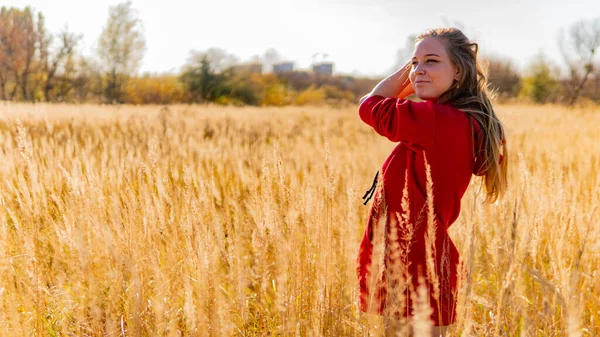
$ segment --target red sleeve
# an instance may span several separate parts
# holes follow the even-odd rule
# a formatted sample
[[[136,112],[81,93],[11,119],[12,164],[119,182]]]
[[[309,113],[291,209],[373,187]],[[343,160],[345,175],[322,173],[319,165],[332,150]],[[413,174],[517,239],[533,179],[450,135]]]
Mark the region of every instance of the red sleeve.
[[[377,95],[373,95],[364,100],[359,108],[359,114],[361,119],[367,124],[374,128],[376,132],[394,142],[404,141],[418,148],[425,149],[429,148],[433,145],[435,136],[436,124],[434,103],[429,101],[423,102],[415,102],[408,100],[397,98],[387,98]]]

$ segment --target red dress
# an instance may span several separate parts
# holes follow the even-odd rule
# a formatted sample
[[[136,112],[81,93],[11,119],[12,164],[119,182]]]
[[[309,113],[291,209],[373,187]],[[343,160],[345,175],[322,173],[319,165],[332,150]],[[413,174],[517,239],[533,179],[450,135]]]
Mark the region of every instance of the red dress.
[[[379,134],[399,143],[382,165],[381,170],[382,183],[376,192],[362,240],[359,247],[356,268],[360,289],[360,310],[385,316],[412,317],[415,313],[417,289],[426,290],[420,298],[425,300],[425,309],[429,310],[430,317],[436,326],[454,324],[459,263],[459,253],[448,235],[447,230],[459,216],[461,201],[473,174],[482,175],[483,156],[473,156],[481,151],[481,130],[475,119],[471,124],[466,113],[452,106],[439,104],[433,101],[417,102],[374,95],[366,99],[359,107],[360,118]],[[427,184],[425,159],[430,167],[431,179],[433,183],[433,201],[434,217],[430,217],[428,231]],[[435,233],[435,238],[426,241],[427,233]],[[427,256],[431,256],[427,267]]]

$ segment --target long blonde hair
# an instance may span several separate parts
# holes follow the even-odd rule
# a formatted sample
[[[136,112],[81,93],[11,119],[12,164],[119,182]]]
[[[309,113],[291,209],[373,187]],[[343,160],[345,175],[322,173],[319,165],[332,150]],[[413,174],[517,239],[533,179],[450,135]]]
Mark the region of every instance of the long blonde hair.
[[[506,145],[506,139],[503,125],[497,117],[489,98],[487,72],[478,58],[478,44],[470,41],[458,28],[440,28],[431,30],[421,34],[416,38],[416,42],[432,37],[438,38],[444,43],[450,59],[458,69],[460,78],[443,94],[438,98],[438,102],[452,105],[466,113],[478,122],[483,131],[483,153],[478,154],[484,156],[484,163],[485,173],[482,178],[482,184],[485,188],[486,194],[485,202],[492,203],[503,196],[507,188],[507,173],[508,155]]]

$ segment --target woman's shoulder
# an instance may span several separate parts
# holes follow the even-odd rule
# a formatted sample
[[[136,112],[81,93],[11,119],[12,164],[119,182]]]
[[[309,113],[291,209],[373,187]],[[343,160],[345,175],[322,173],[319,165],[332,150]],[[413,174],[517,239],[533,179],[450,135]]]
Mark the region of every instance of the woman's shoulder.
[[[431,100],[427,100],[428,104],[435,110],[438,118],[447,118],[453,120],[463,120],[466,115],[464,111],[453,105],[448,103],[441,103]]]

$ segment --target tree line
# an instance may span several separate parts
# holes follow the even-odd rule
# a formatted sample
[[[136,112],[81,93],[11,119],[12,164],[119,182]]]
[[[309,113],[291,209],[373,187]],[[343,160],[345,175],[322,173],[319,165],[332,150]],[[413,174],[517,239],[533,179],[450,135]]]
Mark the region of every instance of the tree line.
[[[67,27],[54,34],[46,29],[44,15],[27,6],[23,9],[2,7],[0,11],[0,100],[39,102],[84,102],[140,104],[207,103],[244,105],[335,104],[353,103],[372,88],[380,79],[345,76],[327,76],[309,72],[295,71],[283,73],[262,72],[240,63],[236,56],[216,47],[202,51],[191,51],[186,63],[178,74],[137,74],[146,49],[146,44],[140,20],[130,1],[109,7],[109,17],[99,38],[95,57],[85,57],[77,51],[83,36],[70,31]],[[560,66],[541,54],[521,73],[509,59],[487,58],[490,84],[500,99],[516,99],[542,103],[560,103],[571,105],[579,101],[600,102],[600,73],[598,63],[597,50],[600,45],[600,18],[590,20],[582,20],[561,31],[558,39],[567,73],[561,73]],[[275,49],[268,49],[262,57],[255,57],[252,62],[268,68],[282,58]]]

